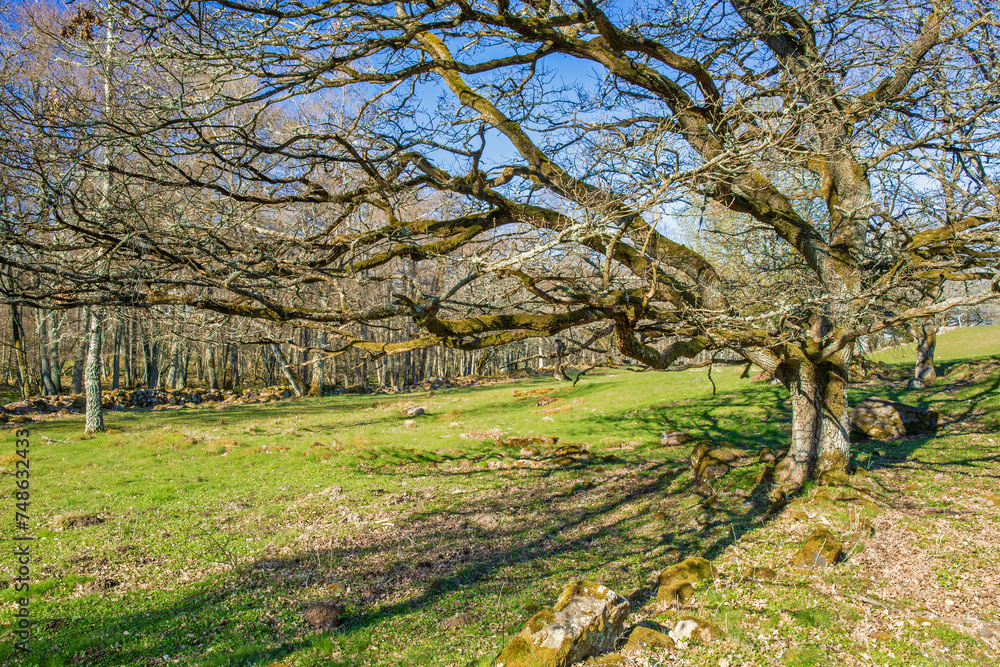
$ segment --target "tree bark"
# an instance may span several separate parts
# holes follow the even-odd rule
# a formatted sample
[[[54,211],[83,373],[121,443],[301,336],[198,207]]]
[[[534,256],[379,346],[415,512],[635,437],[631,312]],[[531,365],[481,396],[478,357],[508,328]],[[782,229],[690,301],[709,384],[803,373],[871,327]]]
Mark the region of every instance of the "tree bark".
[[[51,366],[51,361],[49,356],[50,342],[50,338],[48,324],[48,313],[35,311],[36,327],[36,332],[38,336],[39,360],[39,373],[40,383],[43,395],[55,395],[57,392],[51,378],[52,371]]]
[[[849,358],[846,354],[824,364],[821,370],[820,396],[822,409],[817,460],[813,475],[817,477],[826,472],[847,472],[850,458],[850,425],[846,389],[848,376]]]
[[[207,380],[208,388],[214,390],[218,389],[216,369],[215,348],[214,344],[210,343],[206,345],[205,354],[205,363],[207,375]]]
[[[815,366],[808,362],[803,362],[793,371],[789,384],[792,412],[792,437],[789,451],[778,467],[776,478],[779,492],[787,494],[798,490],[809,477],[816,457],[820,424],[819,413],[818,389]]]
[[[908,326],[916,341],[916,347],[914,376],[909,383],[908,389],[917,389],[933,384],[937,377],[934,361],[936,342],[937,324],[934,316],[913,320]],[[927,307],[932,305],[939,300],[943,292],[943,282],[927,282],[922,287],[922,294],[918,306]]]
[[[846,392],[847,364],[843,357],[818,365],[804,360],[792,371],[788,384],[792,407],[792,439],[788,454],[778,465],[776,477],[778,495],[794,493],[809,479],[818,477],[827,472],[847,472],[850,453],[849,433],[850,429]]]
[[[88,349],[89,334],[91,322],[91,311],[89,307],[85,307],[82,312],[80,325],[80,333],[78,347],[74,361],[71,385],[71,394],[79,394],[83,392],[83,378],[85,361]]]
[[[563,369],[563,344],[560,339],[556,339],[555,343],[556,349],[556,359],[554,375],[555,380],[564,381],[569,380]]]
[[[937,377],[934,361],[937,328],[934,317],[926,317],[911,323],[910,328],[915,338],[916,342],[914,377],[909,382],[909,389],[918,389],[933,384]]]
[[[277,343],[271,343],[272,349],[279,362],[282,373],[291,385],[292,390],[295,395],[301,397],[303,394],[303,385],[290,364],[286,356]]]
[[[315,363],[315,368],[311,376],[312,380],[309,391],[309,396],[322,396],[324,391],[325,371],[325,353],[321,352]],[[317,339],[317,347],[321,348],[325,348],[328,342],[326,331],[319,331]]]
[[[88,348],[84,372],[84,387],[86,398],[86,406],[85,433],[101,432],[105,430],[104,424],[101,391],[100,369],[102,334],[102,314],[96,309],[91,313]]]
[[[20,307],[11,304],[13,346],[17,366],[18,378],[18,384],[22,400],[26,400],[31,393],[30,379],[25,346],[25,342]]]
[[[118,389],[120,385],[121,347],[122,339],[122,329],[120,321],[116,320],[114,329],[113,344],[111,389]]]

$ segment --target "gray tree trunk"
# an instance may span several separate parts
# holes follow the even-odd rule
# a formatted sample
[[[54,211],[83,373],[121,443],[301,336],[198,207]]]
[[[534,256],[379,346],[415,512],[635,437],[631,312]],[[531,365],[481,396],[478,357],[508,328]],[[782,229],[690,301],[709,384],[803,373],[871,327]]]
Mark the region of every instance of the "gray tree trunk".
[[[96,309],[91,313],[86,362],[84,370],[84,387],[86,398],[86,408],[85,433],[101,432],[105,430],[103,415],[100,372],[102,333],[102,314]]]
[[[290,384],[293,392],[297,396],[303,396],[303,385],[290,364],[286,356],[277,343],[272,343],[271,346],[283,374]]]
[[[48,314],[42,312],[36,311],[35,315],[36,323],[36,332],[38,339],[39,355],[38,353],[39,365],[39,375],[42,393],[44,395],[55,395],[57,392],[51,380],[51,366],[49,354],[49,345]]]
[[[792,407],[792,440],[788,455],[779,463],[776,479],[780,493],[791,493],[802,487],[806,480],[828,471],[846,471],[849,461],[849,418],[846,392],[847,364],[842,357],[817,366],[809,362],[801,362],[788,381]]]
[[[210,343],[206,345],[205,354],[205,362],[207,374],[207,380],[208,388],[215,390],[218,386],[216,370],[215,349],[215,345]]]
[[[121,326],[120,322],[116,320],[114,330],[113,343],[112,372],[111,389],[118,389],[120,385],[121,346],[122,338]]]
[[[11,304],[12,322],[12,330],[14,354],[16,359],[18,383],[22,400],[26,400],[32,392],[32,388],[30,382],[29,370],[25,346],[26,342],[22,325],[21,309],[18,306]]]
[[[815,367],[807,362],[802,362],[789,381],[789,387],[792,409],[792,436],[789,452],[779,465],[776,478],[779,489],[785,492],[793,492],[801,487],[809,477],[816,457],[820,426],[818,392]]]
[[[312,375],[312,381],[310,387],[309,394],[313,396],[322,396],[324,391],[326,365],[325,364],[325,353],[321,352],[316,362]],[[317,342],[317,347],[321,348],[325,348],[328,342],[325,330],[318,333]]]
[[[934,362],[936,343],[937,324],[935,318],[931,316],[915,320],[910,323],[910,330],[916,340],[916,349],[914,375],[909,384],[909,389],[917,389],[933,384],[937,377]],[[943,283],[931,283],[926,285],[919,303],[921,307],[931,306],[941,297],[943,290]]]
[[[71,393],[75,394],[79,394],[83,392],[83,378],[85,361],[88,349],[89,334],[91,322],[91,311],[89,307],[85,307],[82,312],[79,342],[78,347],[74,361],[71,385]]]

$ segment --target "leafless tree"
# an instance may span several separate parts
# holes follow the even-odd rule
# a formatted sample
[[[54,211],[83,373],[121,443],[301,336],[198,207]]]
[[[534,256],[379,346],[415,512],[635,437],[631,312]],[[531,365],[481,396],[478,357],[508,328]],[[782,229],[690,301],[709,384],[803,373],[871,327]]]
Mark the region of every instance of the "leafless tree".
[[[12,247],[29,246],[40,233],[62,234],[112,261],[83,265],[2,255],[0,262],[19,271],[48,273],[45,287],[19,294],[16,302],[56,308],[115,303],[134,307],[181,306],[325,331],[330,355],[358,351],[380,357],[440,346],[469,351],[557,334],[573,327],[608,326],[618,353],[657,369],[708,350],[731,347],[784,380],[792,395],[793,436],[778,479],[783,490],[798,488],[810,475],[846,468],[848,455],[846,383],[852,344],[860,337],[996,296],[997,201],[995,192],[996,166],[998,91],[997,18],[993,5],[979,0],[861,2],[745,0],[624,5],[581,0],[574,2],[214,2],[130,0],[116,4],[140,69],[120,83],[115,111],[88,125],[71,118],[46,126],[45,136],[90,146],[114,146],[121,159],[102,164],[97,150],[76,151],[85,173],[109,170],[121,184],[120,216],[92,216],[97,191],[59,187],[61,217],[5,232]],[[748,248],[770,245],[784,255],[767,281],[736,275],[665,234],[671,215],[709,204],[739,215]],[[956,153],[978,161],[958,178],[973,204],[961,217],[896,217],[883,173],[902,172],[913,187],[935,178],[924,156]],[[899,309],[894,294],[941,278],[992,283],[988,293]],[[382,336],[387,322],[408,322],[406,338]],[[418,276],[430,263],[442,276],[432,288]]]

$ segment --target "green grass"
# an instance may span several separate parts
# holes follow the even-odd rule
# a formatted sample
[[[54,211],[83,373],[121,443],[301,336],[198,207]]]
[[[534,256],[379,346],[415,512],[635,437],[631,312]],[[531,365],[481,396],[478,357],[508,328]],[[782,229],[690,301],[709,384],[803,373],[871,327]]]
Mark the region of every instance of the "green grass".
[[[740,368],[715,368],[716,395],[703,370],[673,373],[591,372],[575,387],[549,379],[391,396],[342,396],[257,405],[147,413],[108,413],[107,426],[122,431],[82,437],[80,419],[56,419],[32,425],[32,523],[39,538],[31,547],[36,654],[14,655],[9,643],[0,644],[0,663],[60,665],[470,665],[495,654],[539,607],[550,604],[564,584],[578,577],[599,580],[625,595],[644,588],[679,555],[721,556],[759,532],[769,487],[752,481],[759,465],[733,472],[710,505],[694,493],[686,468],[691,446],[661,447],[659,432],[676,429],[752,451],[785,443],[789,430],[786,395],[782,388],[739,379]],[[858,444],[857,456],[874,471],[914,458],[949,461],[974,455],[955,434],[950,449],[938,447],[941,438]],[[990,394],[980,382],[945,393],[934,386],[906,396],[950,413],[1000,408],[995,390]],[[497,444],[500,436],[554,435],[593,454],[561,465],[554,447],[543,447],[525,466],[519,452]],[[334,599],[345,607],[345,621],[336,629],[311,629],[301,618],[305,602]],[[811,632],[835,617],[800,595],[784,606],[798,632]],[[731,636],[752,644],[757,632],[743,625],[761,616],[719,591],[719,618],[733,618]],[[5,499],[12,505],[13,433],[6,433],[9,446],[0,459]],[[544,408],[512,390],[548,387],[559,401]],[[401,412],[409,405],[423,405],[428,413],[408,423]],[[466,623],[444,630],[439,624],[459,613],[471,614]],[[0,560],[0,579],[10,581],[12,561]],[[12,610],[15,593],[0,589],[0,602]],[[866,386],[853,389],[855,398],[888,387]],[[90,515],[101,521],[84,527],[67,527]],[[811,655],[805,648],[787,663],[801,663]]]
[[[946,367],[958,359],[963,361],[998,355],[1000,351],[1000,325],[958,328],[937,336],[935,355],[935,364],[942,364]],[[871,360],[895,364],[912,364],[915,360],[915,344],[910,343],[885,349],[870,355]]]

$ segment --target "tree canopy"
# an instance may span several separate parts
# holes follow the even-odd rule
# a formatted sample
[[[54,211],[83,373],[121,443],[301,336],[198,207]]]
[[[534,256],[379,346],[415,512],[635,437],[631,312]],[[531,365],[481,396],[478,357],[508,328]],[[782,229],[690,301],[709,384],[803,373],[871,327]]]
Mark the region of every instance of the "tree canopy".
[[[324,329],[331,337],[330,354],[356,348],[378,356],[434,345],[477,349],[588,326],[638,363],[661,369],[706,350],[733,348],[784,381],[793,394],[793,443],[779,479],[791,489],[813,474],[847,465],[846,383],[852,344],[863,336],[953,307],[992,298],[999,292],[997,174],[1000,91],[996,9],[986,1],[731,0],[727,2],[357,2],[115,1],[53,17],[23,17],[35,28],[25,40],[5,42],[3,266],[42,279],[5,290],[6,300],[49,308],[104,304],[181,306]],[[699,252],[670,233],[684,214],[727,243],[725,252]],[[991,285],[987,290],[930,302],[900,296],[937,280]],[[407,337],[392,343],[370,340],[363,326],[407,321]],[[432,266],[440,280],[419,279]]]

